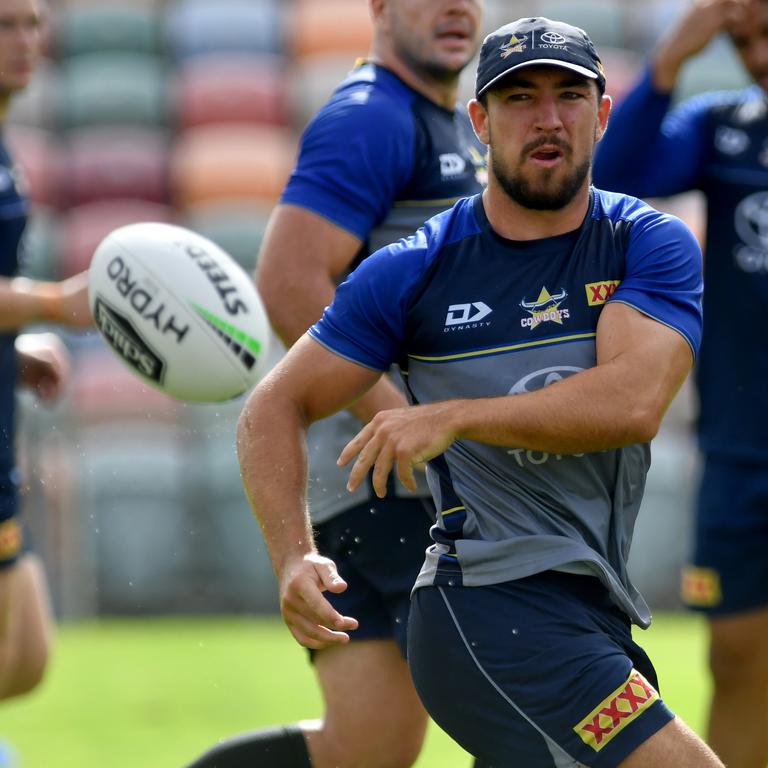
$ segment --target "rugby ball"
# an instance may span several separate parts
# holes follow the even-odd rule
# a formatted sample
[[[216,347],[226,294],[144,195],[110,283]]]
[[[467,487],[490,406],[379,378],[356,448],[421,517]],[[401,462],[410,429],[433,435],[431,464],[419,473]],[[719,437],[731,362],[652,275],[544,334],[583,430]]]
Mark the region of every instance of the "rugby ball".
[[[184,401],[213,402],[231,399],[250,389],[266,371],[268,363],[270,330],[265,310],[251,278],[223,249],[197,233],[179,226],[146,222],[119,227],[105,237],[94,252],[89,271],[89,304],[99,332],[118,357],[145,382],[173,397]]]

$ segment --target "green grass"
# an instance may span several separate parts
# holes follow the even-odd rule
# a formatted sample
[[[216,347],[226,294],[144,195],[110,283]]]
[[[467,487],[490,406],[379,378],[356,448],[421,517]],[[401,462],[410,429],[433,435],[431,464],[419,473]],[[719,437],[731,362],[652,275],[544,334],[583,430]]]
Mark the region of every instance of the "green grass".
[[[63,625],[59,630],[55,655],[46,682],[32,695],[0,706],[0,737],[8,740],[23,757],[22,768],[179,768],[223,735],[279,723],[320,716],[321,703],[306,656],[277,619],[204,618],[120,620]],[[661,679],[664,698],[677,712],[701,733],[707,691],[703,624],[695,616],[658,615],[652,629],[637,638],[654,660]],[[426,747],[416,766],[420,768],[469,768],[470,759],[434,725],[429,732]]]

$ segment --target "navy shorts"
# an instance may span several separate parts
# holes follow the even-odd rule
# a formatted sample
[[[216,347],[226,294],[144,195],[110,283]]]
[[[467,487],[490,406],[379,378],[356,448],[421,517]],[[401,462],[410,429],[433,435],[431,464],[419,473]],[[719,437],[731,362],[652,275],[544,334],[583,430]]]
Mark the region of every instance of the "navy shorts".
[[[632,640],[629,620],[611,601],[606,590],[596,578],[547,571],[530,577],[495,585],[475,587],[424,587],[414,594],[409,631],[409,663],[417,691],[433,719],[467,751],[496,768],[576,768],[580,766],[614,767],[674,717],[659,696],[655,670],[644,651]]]
[[[411,590],[423,563],[426,549],[432,542],[429,536],[429,528],[434,522],[434,514],[429,500],[389,496],[354,507],[315,527],[317,548],[321,554],[334,560],[340,574],[348,583],[348,589],[341,594],[323,593],[339,613],[359,619],[359,628],[349,633],[351,640],[395,638],[405,658],[406,652],[406,636]]]
[[[768,465],[734,461],[706,457],[698,497],[692,563],[683,570],[682,598],[689,607],[714,615],[724,615],[747,611],[768,605],[768,483]]]

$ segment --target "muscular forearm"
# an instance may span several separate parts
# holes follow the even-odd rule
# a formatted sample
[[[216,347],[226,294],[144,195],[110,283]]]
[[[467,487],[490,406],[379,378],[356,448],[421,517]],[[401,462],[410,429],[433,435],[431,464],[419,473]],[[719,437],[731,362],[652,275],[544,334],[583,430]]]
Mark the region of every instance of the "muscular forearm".
[[[609,364],[585,371],[533,393],[467,401],[452,401],[445,416],[452,424],[456,438],[509,447],[517,447],[553,453],[570,454],[593,452],[649,440],[655,435],[668,402],[666,397],[656,397],[654,392],[641,393],[620,369],[612,371]]]
[[[251,397],[241,415],[237,427],[237,449],[245,490],[253,510],[261,526],[276,574],[280,576],[287,562],[316,551],[305,503],[307,478],[306,467],[305,436],[306,428],[297,411],[275,401],[266,394],[258,398]]]

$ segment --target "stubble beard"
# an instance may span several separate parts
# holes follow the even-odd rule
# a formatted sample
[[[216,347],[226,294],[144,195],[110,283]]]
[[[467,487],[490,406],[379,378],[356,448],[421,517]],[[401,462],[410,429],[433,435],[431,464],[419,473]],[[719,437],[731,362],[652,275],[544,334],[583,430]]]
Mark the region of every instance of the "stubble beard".
[[[509,169],[499,153],[494,152],[493,142],[491,142],[491,155],[493,159],[490,165],[493,176],[508,197],[523,208],[539,211],[559,211],[572,201],[590,173],[591,157],[587,158],[580,164],[556,186],[552,188],[552,179],[556,170],[543,169],[540,181],[536,184],[522,175]]]

